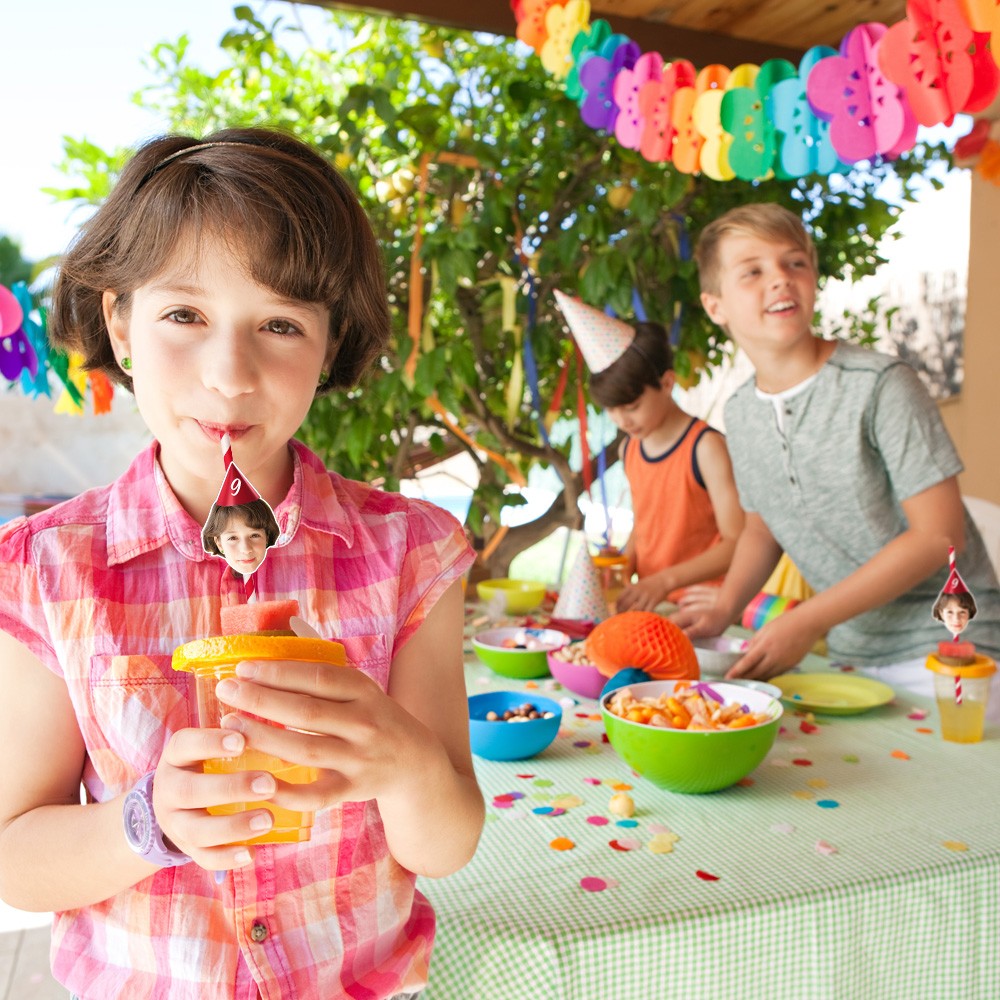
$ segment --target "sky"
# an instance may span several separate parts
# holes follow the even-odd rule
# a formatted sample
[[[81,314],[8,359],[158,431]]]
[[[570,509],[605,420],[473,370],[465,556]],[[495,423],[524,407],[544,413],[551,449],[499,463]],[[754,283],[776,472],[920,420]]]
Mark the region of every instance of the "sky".
[[[156,4],[138,0],[38,0],[6,4],[0,48],[0,93],[4,94],[5,139],[0,200],[0,232],[20,242],[24,256],[35,261],[62,251],[75,231],[70,206],[41,193],[43,186],[66,186],[66,179],[55,167],[62,159],[62,136],[87,139],[104,148],[131,146],[164,130],[164,123],[132,103],[131,95],[153,78],[142,66],[143,56],[159,41],[174,40],[185,32],[190,38],[189,62],[211,70],[223,63],[217,43],[235,22],[232,0],[171,0]],[[264,10],[266,23],[281,15],[293,19],[292,4],[273,0],[267,4],[251,3],[254,10]],[[299,4],[303,22],[318,24],[325,12]]]

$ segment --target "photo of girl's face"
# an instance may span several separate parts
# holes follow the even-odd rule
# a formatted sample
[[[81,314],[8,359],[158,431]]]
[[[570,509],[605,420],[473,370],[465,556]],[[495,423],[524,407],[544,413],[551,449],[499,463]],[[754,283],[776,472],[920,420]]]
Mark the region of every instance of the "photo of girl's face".
[[[248,574],[256,570],[263,560],[267,549],[267,533],[262,529],[249,527],[240,519],[233,516],[223,532],[215,537],[216,543],[231,568],[239,574]]]
[[[970,611],[955,599],[947,601],[941,610],[942,621],[953,635],[957,635],[966,628],[970,619]]]

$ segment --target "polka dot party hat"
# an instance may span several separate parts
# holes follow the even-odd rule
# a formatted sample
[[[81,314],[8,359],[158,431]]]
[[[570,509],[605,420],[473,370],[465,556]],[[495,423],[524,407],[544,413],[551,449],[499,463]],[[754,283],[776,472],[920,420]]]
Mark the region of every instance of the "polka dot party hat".
[[[608,315],[576,298],[555,290],[554,294],[558,305],[563,314],[591,372],[602,372],[625,353],[635,337],[635,331],[629,324]]]
[[[553,613],[553,617],[577,620],[601,621],[608,617],[608,607],[603,594],[597,569],[589,554],[586,543],[580,547],[573,565],[562,586]]]

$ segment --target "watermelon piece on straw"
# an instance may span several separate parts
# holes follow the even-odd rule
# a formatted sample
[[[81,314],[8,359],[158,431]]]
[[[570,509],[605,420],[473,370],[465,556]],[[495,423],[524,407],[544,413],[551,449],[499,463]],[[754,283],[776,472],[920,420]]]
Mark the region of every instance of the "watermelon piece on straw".
[[[299,613],[298,600],[257,601],[249,603],[221,607],[221,623],[223,634],[232,635],[259,632],[290,631],[290,617]]]

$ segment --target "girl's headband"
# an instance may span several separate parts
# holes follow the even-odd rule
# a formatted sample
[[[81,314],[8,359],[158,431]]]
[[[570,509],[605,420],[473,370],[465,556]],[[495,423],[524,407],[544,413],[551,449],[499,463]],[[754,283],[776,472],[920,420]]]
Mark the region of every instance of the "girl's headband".
[[[238,141],[217,141],[199,142],[176,151],[155,164],[143,177],[137,186],[136,191],[140,190],[154,175],[172,162],[184,156],[206,149],[218,147],[238,147],[249,148],[260,147],[258,143]]]

